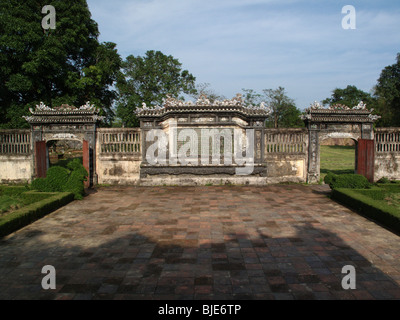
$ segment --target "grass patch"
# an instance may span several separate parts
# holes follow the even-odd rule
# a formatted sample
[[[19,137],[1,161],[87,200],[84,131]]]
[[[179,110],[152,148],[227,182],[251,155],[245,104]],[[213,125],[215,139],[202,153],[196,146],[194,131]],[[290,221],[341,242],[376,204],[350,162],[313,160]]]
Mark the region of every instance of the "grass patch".
[[[0,186],[0,215],[3,215],[8,212],[11,211],[21,208],[24,204],[23,199],[21,199],[21,194],[22,194],[28,190],[28,188],[24,186]]]
[[[4,196],[0,196],[0,215],[1,215],[9,211],[17,209],[21,207],[21,204],[19,199],[16,199],[12,197],[6,195]]]
[[[320,148],[320,175],[323,180],[329,171],[335,174],[343,174],[354,173],[355,169],[355,146],[326,146],[322,145]]]

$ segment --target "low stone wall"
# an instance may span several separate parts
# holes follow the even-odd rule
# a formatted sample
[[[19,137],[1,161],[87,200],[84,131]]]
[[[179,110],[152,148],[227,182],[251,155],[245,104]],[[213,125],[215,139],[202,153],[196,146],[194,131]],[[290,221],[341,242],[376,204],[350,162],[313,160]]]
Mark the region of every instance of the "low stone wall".
[[[400,128],[376,128],[375,137],[375,165],[374,180],[376,181],[384,177],[390,179],[396,180],[400,180]]]
[[[0,133],[0,183],[21,183],[30,182],[34,173],[33,156],[31,141],[31,134],[30,130],[2,130]]]
[[[138,182],[140,169],[141,157],[141,143],[140,129],[134,128],[102,128],[97,130],[96,157],[96,162],[97,184],[134,184]]]
[[[31,182],[34,171],[33,164],[33,159],[32,155],[0,155],[0,183],[22,183]]]
[[[238,175],[234,164],[204,165],[198,167],[191,165],[183,166],[177,175],[172,165],[162,166],[151,166],[147,168],[142,156],[142,134],[140,128],[98,128],[96,134],[96,147],[94,153],[96,178],[95,183],[100,184],[132,184],[155,185],[237,184],[250,184],[259,185],[288,182],[307,182],[307,176],[309,168],[309,132],[305,129],[269,129],[265,128],[255,133],[255,154],[257,160],[250,175]],[[30,182],[35,175],[34,155],[30,130],[1,130],[0,135],[0,183],[21,183]],[[376,181],[383,177],[390,179],[400,180],[400,128],[377,128],[375,134],[375,155],[374,180]]]
[[[308,137],[306,129],[287,129],[264,129],[264,155],[265,175],[271,183],[290,182],[306,182],[307,178],[308,152]]]

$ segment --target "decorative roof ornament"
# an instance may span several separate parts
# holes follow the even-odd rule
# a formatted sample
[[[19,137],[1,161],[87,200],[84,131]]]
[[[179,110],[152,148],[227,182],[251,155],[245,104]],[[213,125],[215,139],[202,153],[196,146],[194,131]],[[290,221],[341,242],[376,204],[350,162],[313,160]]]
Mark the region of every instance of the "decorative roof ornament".
[[[375,115],[370,114],[370,115],[367,117],[373,121],[376,121],[381,118],[381,116]]]
[[[211,104],[211,102],[207,97],[205,94],[201,94],[199,98],[196,102],[196,105],[203,106],[207,106]]]
[[[374,115],[371,114],[373,109],[369,110],[364,102],[360,100],[360,103],[352,108],[349,107],[340,103],[331,105],[326,108],[322,107],[319,103],[315,102],[308,108],[304,112],[300,117],[303,120],[309,122],[309,121],[314,122],[373,122],[380,118],[380,116]]]
[[[353,109],[358,110],[366,110],[366,104],[362,101],[360,101],[358,105],[353,107]]]
[[[24,119],[30,123],[35,123],[68,122],[68,121],[76,123],[79,122],[93,122],[104,120],[106,116],[99,116],[100,109],[95,106],[88,101],[86,104],[78,108],[67,104],[63,104],[59,106],[52,108],[46,105],[42,101],[38,106],[37,104],[35,109],[29,108],[31,116],[23,116]]]
[[[310,103],[310,107],[304,110],[307,112],[313,110],[319,110],[324,109],[323,104],[322,106],[319,102],[315,101],[311,104]]]
[[[226,99],[222,101],[216,100],[212,102],[209,100],[205,94],[201,94],[196,102],[190,101],[182,101],[174,98],[168,95],[163,101],[162,106],[147,107],[145,103],[142,103],[142,107],[135,110],[136,115],[142,115],[150,113],[154,113],[157,114],[170,108],[201,107],[210,108],[210,109],[215,108],[220,109],[226,107],[233,107],[242,108],[245,112],[250,111],[256,112],[260,112],[265,115],[266,114],[268,115],[272,113],[272,109],[263,102],[259,105],[245,105],[241,94],[237,94],[233,99]]]
[[[42,102],[41,101],[39,105],[36,105],[36,110],[43,111],[50,111],[53,109],[49,107]]]
[[[332,110],[349,110],[351,109],[347,106],[342,104],[336,104],[332,105],[327,109]]]
[[[85,110],[98,112],[99,111],[95,106],[94,104],[90,104],[90,101],[87,101],[85,105],[83,105],[78,109],[81,110]]]

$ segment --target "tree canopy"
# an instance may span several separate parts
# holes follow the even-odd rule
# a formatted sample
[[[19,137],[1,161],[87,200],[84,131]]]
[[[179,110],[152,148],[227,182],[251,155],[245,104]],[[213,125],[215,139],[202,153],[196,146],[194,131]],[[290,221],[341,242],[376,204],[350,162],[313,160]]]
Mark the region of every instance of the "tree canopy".
[[[261,94],[251,89],[242,89],[245,102],[245,104],[253,105],[257,105],[263,102],[270,107],[272,111],[271,116],[267,119],[266,124],[267,127],[279,128],[300,127],[304,127],[304,122],[300,119],[301,111],[296,106],[294,100],[288,97],[283,87],[279,87],[276,89],[263,89]]]
[[[376,99],[369,93],[363,91],[352,85],[348,85],[347,87],[343,89],[337,88],[333,90],[331,97],[324,100],[321,103],[331,105],[337,104],[341,104],[352,108],[358,105],[362,100],[366,104],[368,109],[374,108],[376,104]]]
[[[383,69],[378,80],[375,89],[375,94],[378,101],[377,106],[376,106],[378,114],[382,117],[378,123],[382,126],[400,126],[400,54],[398,52],[396,62],[392,65],[388,66]]]
[[[2,127],[14,128],[27,126],[21,115],[28,115],[28,109],[41,101],[52,107],[66,103],[77,106],[82,105],[89,101],[102,109],[102,113],[110,121],[113,116],[112,108],[112,102],[116,97],[116,92],[111,88],[117,77],[121,62],[114,43],[99,43],[98,39],[99,33],[97,23],[92,19],[86,0],[54,1],[20,0],[1,0],[0,5],[0,100],[1,107],[0,116],[0,123]],[[46,5],[52,5],[56,10],[56,29],[42,29],[42,8]]]
[[[138,121],[135,115],[134,111],[144,103],[148,105],[161,105],[164,98],[168,95],[175,98],[184,93],[189,94],[196,94],[195,83],[195,77],[186,70],[182,70],[182,64],[175,58],[170,55],[168,56],[159,51],[148,50],[143,57],[130,55],[126,59],[122,64],[122,75],[117,82],[117,86],[119,94],[119,100],[117,104],[117,116],[120,117],[125,126],[134,127],[139,125]]]

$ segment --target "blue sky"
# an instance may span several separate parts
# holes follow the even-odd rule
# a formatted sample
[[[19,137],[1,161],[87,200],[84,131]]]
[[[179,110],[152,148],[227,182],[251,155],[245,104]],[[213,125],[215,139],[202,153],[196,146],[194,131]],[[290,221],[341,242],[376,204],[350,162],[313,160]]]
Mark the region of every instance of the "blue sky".
[[[307,108],[314,101],[320,101],[330,96],[334,89],[354,85],[367,92],[371,91],[384,67],[395,63],[396,54],[400,52],[400,0],[349,0],[345,1],[329,0],[117,0],[87,0],[93,18],[99,25],[100,41],[116,42],[119,54],[124,58],[130,55],[143,56],[147,50],[158,50],[179,60],[184,68],[194,75],[198,83],[209,83],[214,91],[231,99],[244,88],[259,91],[282,86],[300,109]],[[344,5],[352,5],[356,11],[356,29],[342,29],[342,20],[347,15],[342,13]]]

